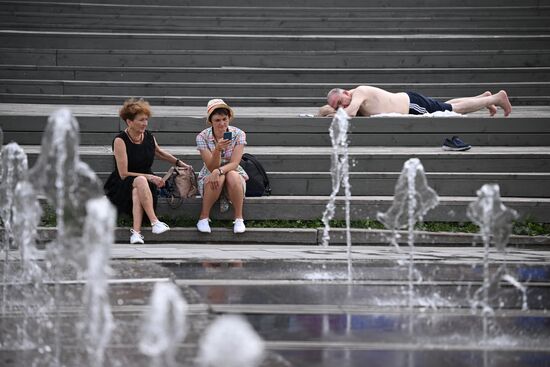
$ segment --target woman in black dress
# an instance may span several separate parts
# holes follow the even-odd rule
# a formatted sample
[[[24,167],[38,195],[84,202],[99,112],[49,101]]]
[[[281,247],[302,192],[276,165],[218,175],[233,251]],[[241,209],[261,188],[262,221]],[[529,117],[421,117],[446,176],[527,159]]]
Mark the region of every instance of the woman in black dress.
[[[165,183],[161,177],[154,175],[151,168],[155,157],[161,159],[178,166],[186,166],[186,164],[169,153],[160,148],[151,132],[147,130],[148,120],[152,114],[149,103],[142,99],[127,99],[118,114],[127,123],[127,128],[116,136],[113,142],[113,147],[115,162],[115,169],[110,176],[104,186],[107,197],[117,208],[118,212],[133,215],[133,227],[131,231],[130,244],[144,243],[141,228],[144,211],[151,223],[153,233],[159,234],[169,230],[168,225],[158,220],[154,209],[156,205],[158,188],[163,187]]]

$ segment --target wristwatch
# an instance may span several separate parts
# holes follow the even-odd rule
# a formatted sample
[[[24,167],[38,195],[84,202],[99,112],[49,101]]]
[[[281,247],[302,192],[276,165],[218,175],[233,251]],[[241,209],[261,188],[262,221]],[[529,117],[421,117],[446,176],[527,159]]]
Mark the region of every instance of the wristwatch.
[[[222,169],[220,168],[218,168],[219,173],[220,175],[224,175],[224,173]]]

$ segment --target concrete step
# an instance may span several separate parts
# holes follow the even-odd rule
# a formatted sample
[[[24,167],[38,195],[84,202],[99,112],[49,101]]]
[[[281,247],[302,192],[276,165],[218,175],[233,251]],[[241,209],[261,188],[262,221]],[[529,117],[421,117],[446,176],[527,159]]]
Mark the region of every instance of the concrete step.
[[[1,47],[0,52],[0,64],[23,65],[111,67],[250,67],[273,68],[397,68],[406,67],[429,68],[476,68],[489,65],[493,68],[502,67],[550,67],[550,50],[541,49],[495,50],[474,49],[470,50],[399,50],[377,51],[354,50],[346,51],[337,50],[293,51],[284,50],[280,51],[266,50],[261,51],[221,50],[156,50],[152,51],[108,49],[24,48],[15,48]]]
[[[439,195],[448,196],[475,196],[477,191],[486,183],[495,183],[499,185],[501,195],[513,197],[550,198],[550,173],[533,173],[529,172],[517,173],[481,173],[441,172],[435,173],[427,172],[428,183]],[[327,172],[267,172],[272,190],[272,195],[281,196],[327,196],[331,194],[332,188],[331,174]],[[400,172],[352,172],[349,177],[352,195],[367,196],[390,196],[394,194],[395,185],[399,176]],[[105,182],[111,172],[97,172],[98,176]],[[166,172],[156,172],[159,176],[163,176]],[[342,188],[338,194],[343,195],[344,192]]]
[[[529,197],[550,198],[550,173],[446,173],[431,173],[427,172],[428,184],[441,196],[475,196],[477,191],[486,183],[495,183],[499,185],[501,195],[512,197]],[[273,195],[303,196],[308,195],[330,195],[332,191],[331,174],[322,172],[268,172]],[[399,172],[352,172],[350,176],[351,194],[363,196],[393,195],[395,185],[399,176]],[[342,188],[340,195],[344,192]]]
[[[410,117],[356,118],[352,120],[349,139],[350,146],[409,146],[438,147],[446,137],[457,135],[474,147],[501,146],[548,146],[550,141],[550,125],[547,118],[523,112],[519,106],[509,118],[499,117],[489,118],[485,111],[463,117],[446,117],[432,118]],[[236,108],[237,117],[232,123],[247,132],[247,141],[250,146],[304,146],[306,141],[308,146],[332,146],[328,132],[331,122],[331,118],[283,117],[240,117],[240,109]],[[158,116],[154,107],[154,115],[149,124],[149,129],[153,131],[159,144],[166,145],[192,144],[195,140],[196,134],[205,127],[202,108],[198,113],[200,117],[186,116],[183,108],[180,116]],[[15,141],[22,145],[37,145],[41,143],[42,135],[47,123],[47,116],[21,115],[29,112],[28,108],[37,109],[31,106],[21,106],[19,114],[9,115],[7,111],[0,114],[0,121],[4,134],[5,141]],[[84,145],[111,145],[114,136],[126,126],[118,117],[93,115],[94,116],[76,116],[80,126],[80,142]]]
[[[550,32],[550,16],[484,15],[457,16],[444,11],[428,17],[421,9],[409,10],[403,14],[381,15],[374,11],[361,18],[353,18],[342,16],[312,16],[302,11],[302,15],[286,16],[269,15],[259,16],[243,14],[236,16],[209,14],[204,16],[196,15],[149,15],[145,17],[124,13],[126,9],[115,12],[111,9],[105,9],[103,13],[55,12],[38,9],[34,11],[0,11],[0,19],[3,29],[20,30],[69,31],[103,31],[122,32],[128,31],[157,33],[170,32],[233,33],[249,33],[251,28],[260,33],[325,34],[345,33],[351,30],[357,34],[447,34],[468,32],[474,34],[546,34]]]
[[[405,161],[413,157],[420,158],[426,172],[443,172],[464,173],[468,172],[489,173],[505,172],[528,173],[550,173],[550,147],[475,147],[466,152],[445,152],[439,147],[349,147],[350,172],[400,172]],[[275,147],[247,146],[246,151],[257,156],[267,172],[330,172],[332,148],[328,147]],[[111,172],[114,168],[113,155],[110,146],[81,146],[79,150],[81,160],[89,164],[95,172]],[[167,146],[162,147],[192,165],[197,172],[203,165],[195,146]],[[40,150],[40,145],[24,146],[23,147],[29,158],[29,166],[33,165]],[[168,163],[156,160],[152,167],[155,172],[165,172],[169,167]]]
[[[9,79],[58,80],[128,82],[190,82],[213,83],[357,83],[422,83],[429,80],[433,83],[477,83],[515,82],[550,82],[550,67],[512,67],[502,68],[498,67],[476,68],[314,68],[214,67],[113,67],[10,65],[0,64],[0,79]]]
[[[271,196],[256,198],[246,198],[244,209],[244,217],[248,220],[312,220],[321,218],[328,202],[328,196]],[[466,213],[468,205],[475,200],[475,197],[451,197],[441,196],[439,205],[424,216],[424,221],[463,222],[469,222]],[[520,220],[524,220],[528,217],[535,222],[550,223],[550,198],[524,198],[502,197],[502,204],[518,211]],[[353,196],[350,201],[350,219],[355,220],[363,220],[367,219],[376,220],[376,213],[387,211],[393,200],[393,196]],[[194,219],[199,217],[201,201],[200,197],[186,200],[179,208],[174,209],[163,199],[159,199],[157,210],[157,215]],[[345,219],[344,206],[345,201],[343,197],[337,197],[335,219]],[[232,209],[224,213],[220,213],[215,206],[211,212],[211,219],[232,219]]]
[[[96,9],[107,8],[111,9],[126,8],[131,12],[141,11],[141,14],[148,15],[147,10],[150,12],[166,10],[167,14],[172,14],[179,9],[194,10],[204,14],[209,10],[213,12],[219,11],[220,16],[232,10],[235,15],[239,9],[251,9],[268,14],[268,11],[277,12],[281,11],[294,12],[302,9],[322,11],[330,15],[332,11],[349,12],[353,15],[353,11],[363,9],[379,8],[386,9],[405,8],[409,9],[413,8],[408,0],[393,0],[390,6],[385,0],[370,0],[366,1],[354,0],[337,1],[333,0],[313,0],[303,1],[298,4],[290,0],[284,0],[274,3],[269,1],[239,0],[226,1],[222,4],[213,0],[197,0],[193,1],[187,0],[141,0],[137,1],[125,0],[95,0],[85,3],[76,3],[70,0],[56,0],[12,1],[1,0],[2,7],[16,6],[11,10],[20,9],[24,6],[32,8],[47,5],[53,7],[58,6],[60,10],[75,9]],[[422,8],[431,11],[443,9],[451,11],[483,10],[488,8],[497,11],[519,11],[523,9],[540,10],[548,7],[539,0],[527,0],[519,4],[513,0],[485,0],[481,1],[471,0],[466,0],[458,4],[450,0],[421,0],[414,3],[414,9]]]
[[[283,97],[326,97],[326,92],[335,87],[340,87],[346,89],[351,89],[368,81],[329,83],[305,83],[296,82],[292,83],[262,82],[150,82],[114,81],[106,80],[102,81],[15,79],[0,79],[0,93],[29,94],[105,95],[109,96],[118,95],[169,96],[205,96],[220,95],[227,98],[236,97],[254,97],[258,96]],[[481,91],[506,89],[511,98],[515,96],[550,95],[550,82],[545,81],[535,82],[454,82],[435,81],[431,83],[423,82],[379,83],[367,83],[391,91],[418,90],[429,96],[446,97],[460,97],[476,95]]]
[[[184,106],[188,107],[197,106],[204,106],[212,97],[220,97],[227,101],[231,100],[237,104],[248,107],[281,108],[287,107],[292,108],[307,106],[315,106],[319,107],[326,103],[326,99],[321,97],[230,97],[213,94],[207,97],[199,96],[188,96],[188,97],[144,95],[138,96],[144,98],[153,104],[160,106]],[[42,94],[0,93],[0,103],[33,104],[81,105],[100,104],[110,105],[114,104],[121,103],[130,95],[72,95]],[[527,95],[529,96],[513,96],[509,98],[514,106],[546,106],[550,105],[550,96]],[[447,100],[453,98],[462,97],[463,95],[452,96],[448,95],[443,96],[431,95],[434,99]],[[479,93],[481,90],[469,90],[469,94]]]
[[[267,244],[278,244],[304,246],[318,246],[322,244],[323,228],[258,228],[248,227],[244,234],[234,235],[231,228],[212,228],[212,233],[207,235],[200,233],[193,227],[172,227],[171,230],[160,235],[153,235],[147,226],[142,230],[146,243],[233,243],[254,245]],[[437,232],[416,231],[415,246],[438,245],[447,246],[482,244],[478,234],[462,233]],[[388,243],[391,232],[387,230],[369,230],[352,228],[350,232],[353,245],[377,245]],[[550,238],[546,236],[533,236],[513,235],[509,238],[508,247],[516,247],[523,248],[527,247],[540,248],[550,245]],[[39,227],[37,233],[38,240],[40,244],[53,241],[57,235],[57,228]],[[333,228],[330,232],[330,245],[346,245],[345,229]],[[129,237],[129,228],[117,227],[114,234],[116,243],[128,243]],[[397,231],[405,239],[407,235],[405,231]],[[0,235],[4,235],[4,228],[0,228]]]
[[[92,104],[111,103],[119,103],[129,96],[141,96],[156,104],[174,105],[175,104],[204,106],[213,95],[233,102],[234,105],[263,106],[275,105],[284,106],[300,106],[312,104],[320,106],[326,103],[326,92],[335,87],[350,89],[356,87],[358,83],[234,83],[168,82],[133,82],[50,80],[14,79],[0,79],[0,102],[35,103]],[[437,99],[446,100],[453,98],[476,95],[485,90],[497,91],[501,89],[506,89],[513,104],[544,104],[550,95],[550,82],[488,82],[484,83],[373,83],[372,85],[394,92],[410,90],[415,90]]]
[[[529,3],[492,4],[486,1],[473,3],[469,5],[462,3],[458,5],[440,2],[424,3],[416,2],[413,7],[409,2],[376,3],[363,1],[353,3],[332,1],[322,6],[318,1],[309,3],[305,2],[288,4],[278,3],[263,3],[255,2],[249,5],[226,2],[212,6],[207,6],[204,2],[186,3],[179,1],[169,4],[165,0],[155,5],[136,2],[125,4],[115,1],[100,3],[96,1],[83,3],[52,1],[10,1],[2,0],[0,4],[1,9],[14,15],[36,12],[59,14],[117,15],[125,16],[147,15],[146,20],[150,17],[158,16],[227,17],[241,17],[245,16],[268,17],[322,17],[326,18],[341,17],[350,19],[371,17],[390,17],[419,16],[432,17],[436,15],[443,16],[477,16],[481,17],[516,16],[542,16],[550,14],[550,7],[535,0]]]
[[[374,51],[401,50],[469,50],[473,48],[486,50],[517,49],[548,49],[550,35],[479,35],[463,34],[441,35],[361,35],[357,34],[319,35],[261,34],[226,34],[170,33],[161,34],[149,33],[80,32],[28,31],[0,30],[0,43],[2,47],[96,49],[145,50],[184,50],[188,49],[247,50],[284,50],[305,51],[328,50],[370,50]]]
[[[283,107],[261,106],[250,107],[237,105],[229,101],[238,119],[284,119],[295,119],[299,117],[302,121],[309,121],[308,115],[317,113],[319,108],[315,106]],[[0,103],[0,116],[41,116],[45,118],[60,108],[58,104],[31,104],[9,103]],[[194,118],[204,119],[205,115],[205,106],[167,106],[153,105],[154,118],[169,118],[178,120],[190,118],[190,124]],[[113,117],[118,121],[118,113],[123,101],[119,104],[107,105],[66,105],[75,116],[89,118],[106,118]],[[547,118],[550,113],[550,106],[542,105],[535,106],[515,106],[511,118],[524,118],[528,119]],[[460,117],[472,118],[489,117],[485,110]],[[401,117],[387,117],[385,121],[393,120],[398,121]],[[358,121],[368,121],[363,118],[357,117]],[[408,115],[403,117],[410,118],[416,118]],[[496,120],[501,117],[497,113]],[[311,120],[315,122],[324,120]],[[294,120],[293,123],[301,124]],[[422,116],[421,120],[428,116]]]

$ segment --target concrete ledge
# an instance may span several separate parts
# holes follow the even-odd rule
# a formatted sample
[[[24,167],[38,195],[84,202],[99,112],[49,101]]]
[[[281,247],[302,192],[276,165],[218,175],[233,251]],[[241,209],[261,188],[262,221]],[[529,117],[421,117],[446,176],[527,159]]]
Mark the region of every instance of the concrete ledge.
[[[22,64],[22,60],[31,65],[99,66],[154,67],[188,66],[201,67],[267,67],[271,68],[284,67],[319,68],[380,68],[423,67],[427,68],[442,67],[479,67],[479,65],[490,65],[494,67],[524,67],[528,66],[543,67],[550,65],[550,50],[543,49],[497,50],[417,50],[413,51],[399,50],[378,51],[374,50],[314,50],[310,51],[272,50],[255,51],[251,50],[192,50],[170,49],[150,51],[144,50],[98,49],[71,49],[17,48],[1,47],[0,52],[1,64]]]
[[[531,197],[546,198],[550,197],[550,173],[483,173],[471,172],[467,173],[449,172],[433,173],[429,171],[426,175],[429,184],[439,195],[448,196],[469,196],[476,195],[476,191],[485,183],[495,183],[499,185],[501,196],[518,197]],[[273,195],[305,196],[310,195],[330,195],[332,191],[331,176],[329,172],[271,172],[267,171]],[[349,177],[353,195],[365,196],[376,195],[393,195],[395,185],[399,176],[400,172],[351,172]],[[101,172],[97,174],[104,183],[111,172]],[[163,176],[165,172],[157,172],[158,176]]]
[[[145,17],[136,15],[132,8],[120,9],[110,7],[94,13],[72,12],[65,10],[60,12],[50,9],[37,9],[29,11],[18,11],[16,16],[9,12],[0,12],[0,21],[4,29],[21,30],[102,31],[124,32],[128,31],[161,33],[168,32],[235,33],[249,33],[251,28],[264,34],[286,32],[294,34],[335,34],[344,33],[351,29],[360,34],[424,34],[436,31],[440,34],[466,32],[470,34],[503,34],[510,33],[535,34],[548,33],[547,16],[506,14],[501,11],[496,14],[480,14],[473,9],[474,14],[467,16],[457,16],[454,11],[446,13],[442,17],[443,10],[427,12],[421,8],[410,8],[405,11],[381,11],[374,9],[357,11],[365,16],[344,16],[332,13],[330,18],[323,16],[313,9],[295,9],[295,14],[287,15],[276,12],[272,14],[253,14],[245,7],[238,16],[227,15],[222,9],[214,8],[202,15],[188,15],[184,11],[167,14],[165,8],[155,8]],[[429,23],[426,21],[427,13],[434,14]]]
[[[144,96],[149,100],[159,97],[177,100],[194,100],[201,101],[201,105],[206,105],[209,97],[195,97],[217,95],[222,96],[226,99],[239,99],[251,102],[269,101],[291,105],[304,105],[308,98],[317,102],[326,102],[326,92],[335,87],[352,89],[357,86],[356,82],[339,83],[331,82],[312,83],[295,81],[286,83],[266,82],[172,82],[132,81],[41,80],[35,79],[15,79],[0,79],[0,101],[7,101],[9,96],[32,96],[37,99],[65,96],[67,102],[80,97],[106,99],[118,96]],[[485,82],[479,81],[469,83],[440,81],[428,83],[423,80],[402,80],[397,83],[383,81],[370,84],[392,92],[399,92],[409,90],[417,90],[436,99],[447,100],[452,98],[476,95],[482,90],[494,90],[506,89],[510,96],[510,100],[514,103],[517,97],[530,97],[531,103],[535,103],[533,96],[550,96],[550,81]]]
[[[153,235],[148,227],[144,227],[142,233],[145,238],[146,244],[157,243],[222,244],[248,244],[253,245],[278,244],[304,246],[318,246],[322,244],[323,229],[271,228],[247,228],[247,232],[237,235],[233,234],[231,228],[214,228],[211,234],[201,234],[194,228],[174,227],[169,231],[159,235]],[[440,232],[415,231],[415,245],[420,246],[483,246],[482,240],[478,234]],[[392,232],[387,230],[368,230],[351,228],[351,235],[352,245],[380,245],[389,244]],[[550,246],[550,236],[525,236],[511,235],[507,246],[516,247],[531,247],[539,249]],[[39,247],[55,239],[57,232],[56,228],[46,227],[41,227],[37,230]],[[346,229],[334,228],[330,230],[330,245],[335,246],[346,245]],[[129,228],[119,228],[115,229],[115,243],[129,243]],[[407,231],[398,231],[401,246],[406,246]],[[0,228],[0,235],[4,235],[4,228]]]
[[[329,198],[325,196],[270,196],[272,197],[246,198],[244,209],[244,217],[248,220],[268,220],[272,219],[291,220],[312,220],[321,218]],[[446,197],[442,196],[438,207],[432,210],[424,217],[424,221],[469,222],[466,213],[468,205],[476,199],[472,197]],[[503,204],[518,211],[520,221],[529,218],[535,222],[550,223],[550,199],[544,198],[512,198],[506,197],[502,199]],[[393,201],[393,196],[354,196],[350,202],[350,216],[352,220],[375,219],[378,212],[383,212],[387,210]],[[187,199],[179,208],[172,209],[165,200],[159,198],[159,205],[157,209],[157,215],[195,219],[199,217],[201,202],[200,198]],[[232,209],[225,213],[220,213],[215,205],[211,212],[211,219],[232,219]],[[344,198],[337,196],[335,219],[344,219]]]
[[[548,145],[550,140],[550,125],[547,118],[519,110],[511,117],[505,118],[500,115],[494,118],[489,118],[484,114],[478,113],[461,117],[414,117],[410,116],[374,118],[353,118],[349,138],[349,146],[439,146],[447,136],[458,135],[465,141],[474,146],[541,146]],[[261,117],[262,111],[258,110],[259,117],[237,116],[232,124],[246,131],[249,145],[262,146],[304,146],[304,140],[311,146],[331,146],[328,130],[332,119],[326,118],[297,117],[298,113],[292,117]],[[156,115],[149,121],[149,127],[161,145],[176,145],[194,142],[197,133],[205,127],[203,117],[182,116],[166,117]],[[20,115],[4,114],[0,113],[0,122],[7,141],[14,141],[22,145],[40,144],[43,132],[47,123],[47,116],[33,116],[24,114],[29,107],[22,106]],[[77,116],[80,128],[81,145],[111,145],[114,136],[125,127],[119,118],[112,116]]]
[[[515,108],[510,117],[504,117],[501,113],[491,118],[483,111],[472,114],[447,117],[429,117],[410,115],[375,117],[354,117],[350,128],[351,138],[359,134],[379,134],[388,133],[402,135],[409,135],[413,133],[446,133],[489,134],[550,133],[550,127],[548,121],[550,117],[550,109],[543,106],[533,108]],[[317,133],[327,135],[332,118],[299,117],[300,109],[288,109],[288,115],[270,116],[260,108],[256,110],[235,108],[236,116],[232,123],[250,133],[277,133],[288,132],[313,134]],[[147,128],[155,133],[167,132],[172,133],[197,133],[205,128],[204,108],[189,108],[181,107],[179,116],[157,116],[157,109],[163,108],[152,106],[154,114]],[[0,117],[4,131],[43,132],[47,124],[47,120],[50,113],[62,107],[53,106],[41,115],[30,115],[28,110],[39,108],[32,105],[6,105],[5,111],[0,104]],[[116,133],[125,128],[125,124],[114,113],[118,106],[113,106],[113,113],[109,116],[102,115],[111,109],[104,105],[103,112],[98,110],[96,115],[79,115],[78,109],[69,108],[78,120],[81,134],[89,132],[109,132]],[[305,112],[310,112],[311,107],[304,107]]]
[[[297,107],[282,107],[260,106],[251,107],[241,106],[233,101],[227,100],[235,111],[237,120],[243,119],[269,121],[280,123],[287,119],[301,126],[305,122],[313,119],[300,117],[302,113],[315,114],[318,110],[317,106],[305,105]],[[205,106],[191,106],[187,105],[175,106],[163,106],[153,106],[154,112],[154,120],[159,119],[164,123],[177,125],[177,121],[184,121],[194,126],[199,123],[198,119],[203,119],[205,115]],[[86,105],[65,105],[78,118],[87,118],[89,122],[105,124],[104,118],[113,118],[118,121],[118,112],[123,101],[119,104],[107,105],[90,104]],[[550,114],[550,105],[532,105],[530,106],[515,106],[512,115],[504,120],[498,115],[491,119],[485,111],[469,114],[466,118],[483,118],[484,122],[489,124],[494,120],[500,122],[492,125],[491,129],[495,129],[501,125],[500,121],[518,118],[527,118],[531,119],[548,118]],[[19,116],[32,116],[45,118],[61,107],[57,104],[42,104],[0,103],[0,115],[15,118]],[[429,118],[408,116],[402,116],[410,123],[414,121],[415,125]],[[384,125],[376,120],[368,118],[356,117],[357,121],[370,121],[363,125],[367,130],[370,123]],[[385,117],[380,121],[400,121],[401,117]],[[468,120],[459,120],[464,124],[468,124]],[[325,118],[327,128],[330,118]],[[505,122],[502,126],[508,126]],[[454,117],[448,120],[453,121]],[[477,125],[473,124],[472,128]]]
[[[494,183],[499,185],[501,196],[518,197],[529,197],[546,198],[550,197],[550,173],[486,173],[470,172],[466,173],[450,172],[433,173],[429,171],[426,175],[429,184],[439,195],[448,196],[469,196],[476,195],[476,191],[485,183]],[[271,172],[267,171],[273,195],[306,196],[330,195],[332,191],[331,176],[329,172]],[[351,172],[349,177],[353,195],[365,196],[378,195],[393,195],[395,185],[399,176],[400,172]],[[104,183],[111,172],[101,172],[97,174]],[[157,172],[158,176],[163,176],[166,172]]]
[[[327,19],[349,20],[347,21],[364,19],[370,21],[390,18],[396,22],[408,17],[421,18],[429,17],[434,21],[441,19],[443,13],[445,19],[461,17],[466,21],[472,19],[490,19],[509,16],[518,17],[540,17],[548,14],[547,8],[540,6],[540,2],[527,2],[520,4],[510,2],[511,7],[501,3],[491,3],[486,0],[482,3],[462,3],[457,7],[456,3],[434,2],[417,2],[414,7],[407,1],[394,1],[390,4],[382,1],[374,2],[349,1],[342,2],[340,6],[333,1],[302,1],[298,6],[291,2],[280,2],[276,3],[255,1],[239,2],[232,1],[230,5],[211,2],[212,6],[205,6],[206,2],[183,3],[177,0],[148,1],[96,1],[92,3],[73,3],[62,1],[51,2],[27,1],[4,1],[3,7],[7,15],[14,13],[24,16],[33,15],[37,13],[52,15],[59,17],[76,15],[101,17],[118,16],[123,20],[127,18],[142,19],[141,15],[156,21],[165,19],[169,20],[189,17],[200,18],[210,17],[239,19],[252,17],[269,18],[326,19],[328,14],[332,15]]]
[[[232,1],[230,6],[220,6],[220,3],[215,0],[186,0],[183,6],[181,0],[117,0],[116,3],[119,6],[143,7],[147,10],[159,8],[160,6],[167,7],[170,12],[173,12],[173,7],[185,9],[189,7],[219,7],[223,10],[234,7],[256,7],[274,10],[281,8],[295,8],[296,2],[292,0],[282,0],[275,3],[271,1],[261,0],[240,0]],[[352,6],[356,11],[357,8],[384,7],[389,6],[384,0],[373,0],[366,2],[359,0],[346,0],[341,3],[339,7],[334,6],[334,0],[305,0],[300,3],[300,7],[317,8],[335,7],[330,9],[346,9]],[[481,5],[479,1],[473,0],[465,0],[461,3],[461,7],[467,7],[469,11],[479,8],[480,6],[494,8],[497,10],[509,8],[514,11],[518,5],[516,1],[512,0],[484,0]],[[421,0],[416,4],[415,8],[456,7],[456,2],[449,0]],[[524,7],[533,7],[538,8],[540,5],[540,0],[526,0],[520,4]],[[410,6],[410,2],[406,0],[396,0],[392,2],[392,6],[397,7],[405,7]],[[94,0],[94,4],[100,7],[113,4],[114,0]],[[57,0],[56,3],[65,5],[70,4],[74,7],[80,6],[81,3],[75,3],[71,0]],[[49,4],[51,0],[35,0],[30,3],[32,6],[42,3]],[[23,1],[24,4],[29,4],[30,1]],[[92,7],[92,3],[84,4]]]
[[[475,195],[477,190],[485,183],[497,183],[500,187],[501,196],[522,197],[550,197],[550,173],[530,174],[496,173],[492,174],[484,173],[460,173],[456,172],[434,173],[427,172],[426,176],[429,184],[438,194],[444,196],[451,195],[464,196]],[[332,188],[331,173],[295,172],[268,172],[273,195],[330,195]],[[399,176],[399,172],[389,172],[385,173],[373,172],[356,173],[352,172],[349,177],[353,195],[393,195],[395,185]]]
[[[321,49],[330,50],[452,50],[470,50],[473,46],[479,49],[492,50],[511,49],[546,49],[550,39],[550,35],[470,35],[464,34],[442,35],[359,35],[355,34],[323,35],[307,35],[303,36],[283,34],[211,34],[189,33],[80,32],[18,31],[0,30],[0,43],[3,47],[44,48],[96,48],[148,50],[185,49],[210,49],[229,50],[233,49],[250,50],[277,50],[312,51]]]
[[[473,80],[477,83],[491,82],[497,83],[503,80],[511,84],[519,82],[550,82],[550,67],[522,67],[498,68],[494,67],[478,68],[420,68],[416,67],[386,68],[298,68],[294,67],[278,68],[259,67],[255,68],[239,67],[233,68],[225,66],[217,67],[135,67],[121,66],[117,67],[89,66],[57,66],[15,65],[0,65],[0,79],[22,79],[76,81],[146,82],[165,83],[170,84],[174,82],[189,83],[197,82],[206,83],[297,83],[331,83],[336,84],[355,83],[359,80],[368,80],[369,84],[384,83],[420,83],[430,80],[446,83],[462,83],[466,80]]]
[[[445,246],[461,246],[465,245],[478,246],[483,246],[483,242],[479,234],[443,232],[437,232],[415,231],[414,244],[420,246],[438,245]],[[351,229],[351,236],[352,244],[364,245],[373,244],[389,243],[392,235],[392,231],[384,230],[373,230]],[[508,246],[519,247],[530,246],[538,248],[550,246],[550,236],[526,236],[512,235],[509,239]],[[330,231],[330,245],[346,245],[346,230],[337,228]],[[397,231],[400,237],[398,241],[401,246],[407,246],[408,231]],[[318,243],[321,244],[322,240],[323,231],[319,228],[318,237]]]
[[[455,172],[512,172],[516,173],[527,172],[550,173],[550,147],[476,147],[466,152],[447,152],[442,150],[439,145],[435,147],[349,147],[349,157],[351,161],[350,172],[400,172],[405,161],[415,156],[420,159],[426,172],[449,172],[449,166]],[[268,172],[330,172],[331,161],[330,156],[332,151],[330,147],[266,147],[248,146],[246,151],[256,155]],[[111,172],[114,168],[113,157],[110,146],[79,146],[80,159],[89,164],[95,172]],[[183,146],[162,146],[164,148],[181,159],[193,165],[196,171],[202,167],[202,162],[195,147]],[[28,155],[29,166],[33,166],[40,151],[40,146],[21,146]],[[164,172],[170,167],[166,162],[157,160],[153,165],[154,172]]]
[[[60,105],[83,104],[103,104],[107,105],[120,104],[128,98],[128,94],[44,94],[39,93],[0,93],[0,103],[37,104],[56,104]],[[319,95],[337,85],[324,86],[316,92],[316,96],[305,97],[291,96],[280,96],[276,97],[264,96],[240,96],[233,92],[227,96],[221,95],[225,100],[234,102],[232,104],[245,107],[292,108],[303,106],[321,106],[326,104],[326,97]],[[169,106],[195,106],[202,107],[206,105],[210,97],[198,97],[194,95],[184,96],[177,95],[167,96],[162,93],[155,95],[144,94],[134,91],[136,95],[143,95],[152,105]],[[519,86],[519,90],[514,90],[516,94],[509,98],[513,106],[550,105],[550,91],[544,94],[539,86],[532,90],[529,85]],[[430,93],[429,89],[425,94],[430,94],[434,99],[446,100],[477,94],[480,90],[497,89],[510,89],[508,82],[497,85],[493,83],[471,85],[466,83],[457,90],[452,90],[456,94],[451,94],[442,86],[439,92]],[[426,90],[423,86],[410,85],[400,86],[396,89],[389,88],[393,91],[401,91],[405,89]],[[207,94],[218,95],[217,90],[213,88],[202,92]],[[550,88],[543,83],[542,89]],[[120,92],[125,92],[123,87]],[[378,84],[379,87],[386,88],[379,84]]]

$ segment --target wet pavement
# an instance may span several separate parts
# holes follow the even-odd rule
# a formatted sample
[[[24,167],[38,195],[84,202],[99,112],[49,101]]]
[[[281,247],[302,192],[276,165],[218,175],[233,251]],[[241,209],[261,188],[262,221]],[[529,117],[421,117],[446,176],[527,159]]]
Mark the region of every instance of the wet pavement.
[[[149,257],[155,246],[113,245],[112,253],[109,299],[116,326],[106,353],[105,366],[152,366],[152,360],[140,353],[137,346],[144,315],[155,283],[170,281],[178,286],[189,305],[188,317],[189,331],[176,356],[178,366],[196,366],[197,349],[205,328],[218,316],[224,314],[242,314],[266,343],[267,353],[261,367],[290,366],[498,366],[550,366],[550,251],[527,249],[509,249],[507,254],[491,253],[490,274],[508,274],[526,286],[525,299],[522,292],[507,281],[496,282],[489,290],[487,299],[493,311],[484,313],[476,302],[481,300],[480,288],[483,283],[482,249],[470,247],[421,247],[414,267],[413,304],[409,306],[407,250],[384,246],[359,246],[353,249],[353,282],[347,280],[346,247],[183,245],[160,245],[156,246],[157,256]],[[40,326],[47,316],[28,317],[24,307],[16,302],[28,286],[12,278],[3,289],[9,297],[8,310],[1,317],[0,366],[52,365],[52,349],[60,348],[60,366],[88,365],[82,346],[77,343],[84,284],[73,271],[66,270],[61,281],[44,283],[40,291],[53,294],[57,288],[63,296],[56,304],[60,325],[60,337],[56,345],[44,341],[56,340],[53,329]],[[21,325],[26,325],[26,330],[41,329],[39,337],[48,348],[21,343]],[[27,341],[38,338],[30,331]],[[17,253],[10,253],[12,260],[18,259]]]

